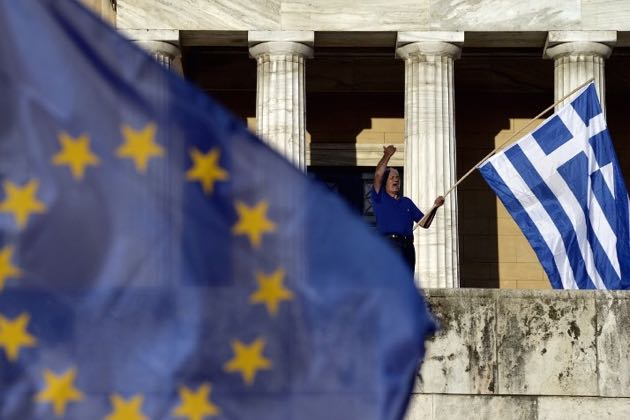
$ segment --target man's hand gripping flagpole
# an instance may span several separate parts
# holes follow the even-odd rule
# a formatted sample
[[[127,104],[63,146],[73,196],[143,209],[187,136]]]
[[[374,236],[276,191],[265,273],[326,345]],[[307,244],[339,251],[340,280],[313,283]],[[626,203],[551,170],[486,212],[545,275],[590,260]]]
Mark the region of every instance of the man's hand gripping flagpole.
[[[425,229],[429,228],[437,212],[437,209],[443,205],[446,197],[465,179],[476,169],[488,159],[515,139],[519,138],[520,134],[530,127],[536,120],[571,96],[594,80],[591,78],[564,96],[533,118],[526,124],[522,128],[518,130],[503,143],[489,153],[475,165],[452,186],[442,195],[437,197],[432,207],[418,223],[413,228],[414,232],[419,226]]]

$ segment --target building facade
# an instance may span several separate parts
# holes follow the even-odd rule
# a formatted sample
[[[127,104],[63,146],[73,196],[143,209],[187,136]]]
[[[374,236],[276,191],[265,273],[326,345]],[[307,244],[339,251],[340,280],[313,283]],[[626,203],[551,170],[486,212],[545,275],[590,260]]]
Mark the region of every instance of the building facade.
[[[630,91],[630,0],[560,0],[553,2],[438,0],[343,1],[335,0],[252,0],[245,2],[230,0],[85,0],[124,33],[228,107],[299,168],[325,181],[371,222],[373,218],[366,194],[384,145],[393,144],[398,150],[391,164],[404,171],[403,191],[422,209],[428,209],[436,196],[444,193],[465,173],[497,146],[515,136],[537,114],[592,77],[607,111],[608,124],[625,174],[630,174],[630,130],[626,123],[627,95]],[[476,171],[449,195],[430,230],[416,230],[417,276],[422,287],[461,287],[549,288],[549,282],[524,236]]]

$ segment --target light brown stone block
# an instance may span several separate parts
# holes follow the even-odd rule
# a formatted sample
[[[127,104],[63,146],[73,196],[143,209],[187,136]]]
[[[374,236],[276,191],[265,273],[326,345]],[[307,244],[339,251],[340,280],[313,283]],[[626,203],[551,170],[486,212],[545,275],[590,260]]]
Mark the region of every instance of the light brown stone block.
[[[497,235],[498,261],[501,263],[517,263],[517,246],[520,239],[518,236],[512,235]]]
[[[512,216],[511,215],[507,210],[503,204],[499,199],[496,199],[496,210],[497,218],[508,218],[513,220]]]
[[[528,289],[547,290],[552,289],[551,285],[546,278],[539,280],[517,280],[517,288],[522,289]],[[541,275],[542,277],[542,272]]]
[[[403,143],[404,141],[404,133],[400,132],[386,132],[384,133],[385,141],[384,139],[385,144]]]
[[[512,217],[497,217],[496,221],[497,227],[497,235],[515,235],[519,236],[525,240],[526,240],[523,235],[521,230]]]
[[[516,289],[517,287],[517,281],[515,280],[509,280],[501,279],[500,282],[500,288],[503,289]]]
[[[514,132],[512,129],[504,129],[495,134],[494,139],[494,146],[497,147],[501,146],[513,136]]]
[[[531,262],[538,263],[539,261],[536,254],[530,244],[525,237],[521,234],[520,239],[517,243],[517,262],[522,262],[529,263]]]
[[[404,118],[372,118],[372,124],[371,128],[376,131],[391,132],[396,132],[403,133],[405,128],[405,123]]]
[[[504,262],[500,262],[499,267],[499,279],[511,280],[522,281],[534,281],[538,282],[542,281],[541,276],[541,272],[542,270],[540,265],[536,263],[526,263]]]
[[[545,119],[540,119],[533,121],[528,127],[527,124],[532,120],[529,118],[511,118],[510,120],[511,130],[515,133],[520,130],[524,129],[518,137],[520,138],[526,135],[540,125]]]
[[[367,129],[363,129],[356,137],[356,143],[365,144],[372,143],[376,143],[383,144],[385,140],[385,133],[380,131],[375,131]]]

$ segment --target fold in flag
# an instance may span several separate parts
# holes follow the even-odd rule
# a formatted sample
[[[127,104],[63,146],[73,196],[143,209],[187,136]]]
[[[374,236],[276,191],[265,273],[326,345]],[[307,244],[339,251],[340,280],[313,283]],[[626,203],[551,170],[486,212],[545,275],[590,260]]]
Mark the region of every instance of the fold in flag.
[[[548,118],[534,131],[486,161],[480,168],[481,174],[496,193],[521,229],[536,253],[553,287],[568,289],[628,289],[630,285],[629,199],[625,184],[606,124],[605,117],[599,102],[594,84],[591,83],[577,93],[575,99]]]
[[[0,418],[137,419],[177,418],[190,419],[397,419],[405,409],[426,336],[434,327],[424,303],[402,261],[341,202],[305,176],[247,131],[246,127],[196,89],[164,68],[72,0],[0,0],[0,351]]]

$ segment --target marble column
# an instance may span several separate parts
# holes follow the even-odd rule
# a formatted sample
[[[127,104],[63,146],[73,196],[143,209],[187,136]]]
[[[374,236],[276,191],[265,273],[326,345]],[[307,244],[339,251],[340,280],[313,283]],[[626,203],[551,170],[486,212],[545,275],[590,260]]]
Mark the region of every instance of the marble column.
[[[183,74],[183,70],[181,62],[181,51],[179,47],[171,43],[160,41],[136,41],[137,44],[148,52],[163,66],[181,75]]]
[[[81,2],[97,14],[107,22],[115,26],[116,24],[116,13],[117,5],[116,1],[112,0],[80,0]]]
[[[397,56],[405,60],[405,143],[404,194],[413,200],[421,210],[429,210],[436,196],[443,194],[456,180],[456,152],[454,110],[454,87],[453,74],[454,60],[458,58],[461,50],[458,44],[463,43],[463,33],[441,33],[449,42],[434,39],[434,34],[415,33],[411,36],[404,33],[398,33],[398,43]],[[428,230],[419,228],[415,231],[416,261],[416,281],[422,288],[453,288],[459,286],[458,230],[457,215],[457,191],[455,190],[446,199],[444,206],[438,210],[435,220]],[[407,42],[415,38],[420,40],[414,42]]]
[[[306,162],[305,91],[305,60],[313,55],[312,41],[313,32],[299,33],[266,32],[266,33],[249,33],[250,55],[257,61],[257,74],[256,115],[257,133],[272,147],[292,162],[301,170],[305,170]],[[288,41],[293,38],[304,42]]]
[[[605,82],[604,65],[605,59],[609,57],[612,51],[612,47],[616,41],[616,32],[612,31],[549,31],[544,53],[545,58],[554,59],[554,101],[558,100],[589,79],[593,78],[603,109],[605,109]],[[564,105],[568,99],[557,105],[556,109]]]

